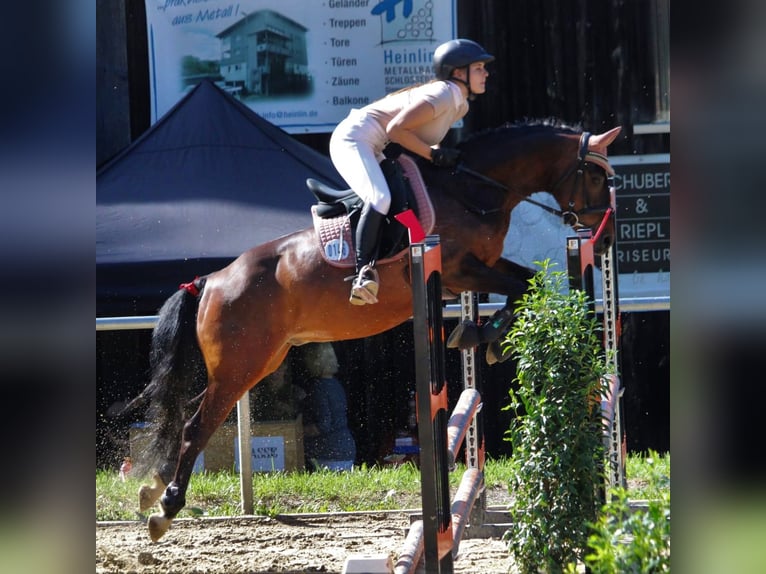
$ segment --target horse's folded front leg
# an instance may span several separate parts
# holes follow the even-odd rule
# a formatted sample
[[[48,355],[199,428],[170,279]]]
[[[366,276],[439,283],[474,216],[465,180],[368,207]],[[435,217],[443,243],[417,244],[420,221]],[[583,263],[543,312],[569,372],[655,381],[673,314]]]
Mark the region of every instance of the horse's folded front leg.
[[[466,319],[457,326],[450,335],[447,342],[447,348],[457,348],[461,350],[474,347],[482,343],[493,343],[503,334],[507,331],[514,318],[513,311],[507,306],[495,312],[488,322],[479,327],[471,319]]]
[[[489,365],[505,362],[512,354],[509,347],[503,348],[503,338],[501,337],[488,344],[485,357],[486,361]]]
[[[514,318],[514,312],[507,306],[495,312],[488,322],[481,327],[481,342],[491,343],[497,341],[503,334],[507,332]]]
[[[502,363],[512,356],[509,348],[503,349],[502,344],[506,335],[510,329],[516,315],[507,306],[495,313],[492,318],[483,328],[485,340],[488,344],[486,352],[486,360],[488,364]]]
[[[461,260],[459,271],[461,289],[500,294],[506,295],[506,302],[504,307],[496,312],[485,324],[478,326],[471,320],[463,320],[450,335],[447,342],[447,348],[457,348],[462,350],[474,347],[482,343],[493,343],[508,331],[514,318],[513,306],[529,287],[529,278],[534,276],[534,272],[527,268],[503,258],[498,259],[492,267],[488,267],[474,255],[469,253]]]
[[[473,320],[465,319],[453,330],[448,339],[446,345],[449,348],[456,348],[463,350],[475,347],[480,343],[480,329]]]

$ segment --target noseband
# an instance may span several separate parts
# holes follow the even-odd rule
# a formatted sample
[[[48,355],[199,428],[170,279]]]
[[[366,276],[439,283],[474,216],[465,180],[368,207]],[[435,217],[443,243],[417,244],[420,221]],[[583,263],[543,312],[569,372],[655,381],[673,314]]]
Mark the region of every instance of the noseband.
[[[575,172],[575,179],[572,184],[572,188],[568,204],[568,209],[564,211],[536,201],[524,195],[523,200],[536,206],[562,219],[563,223],[576,229],[583,226],[579,221],[579,216],[595,213],[604,213],[612,211],[611,202],[605,205],[589,206],[585,187],[584,173],[588,162],[588,156],[595,155],[588,150],[588,142],[591,135],[588,131],[581,134],[576,163],[560,177],[551,190],[551,194],[567,179]],[[488,184],[506,191],[521,193],[497,181],[460,164],[455,168],[483,181]],[[583,197],[584,205],[580,210],[574,210],[576,195],[579,188]],[[482,215],[490,212],[486,211]]]

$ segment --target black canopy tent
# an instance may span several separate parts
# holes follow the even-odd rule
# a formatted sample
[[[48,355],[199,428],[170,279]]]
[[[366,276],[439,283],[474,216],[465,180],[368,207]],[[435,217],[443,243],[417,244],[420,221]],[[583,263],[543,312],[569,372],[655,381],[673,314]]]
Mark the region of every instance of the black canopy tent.
[[[326,156],[303,144],[264,119],[208,80],[199,83],[149,130],[97,172],[96,239],[97,317],[152,315],[179,284],[224,266],[250,247],[311,225],[310,208],[313,199],[304,182],[309,176],[339,187],[345,184]]]

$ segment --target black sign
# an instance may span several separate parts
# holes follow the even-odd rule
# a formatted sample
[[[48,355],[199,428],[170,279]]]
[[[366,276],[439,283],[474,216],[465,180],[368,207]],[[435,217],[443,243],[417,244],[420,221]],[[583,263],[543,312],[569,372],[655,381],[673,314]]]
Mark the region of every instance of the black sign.
[[[616,192],[617,215],[616,213],[618,270],[620,274],[631,273],[653,273],[670,272],[670,162],[658,162],[615,165],[614,185]]]

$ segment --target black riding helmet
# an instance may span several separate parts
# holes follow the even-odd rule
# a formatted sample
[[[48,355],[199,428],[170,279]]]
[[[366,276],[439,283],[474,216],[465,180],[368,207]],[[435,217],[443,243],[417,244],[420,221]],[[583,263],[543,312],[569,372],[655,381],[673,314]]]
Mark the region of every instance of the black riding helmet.
[[[475,62],[490,62],[494,60],[494,56],[486,52],[482,46],[475,42],[467,39],[455,39],[446,42],[438,46],[434,52],[433,61],[435,75],[440,80],[445,80],[449,79],[454,69],[465,67]]]

